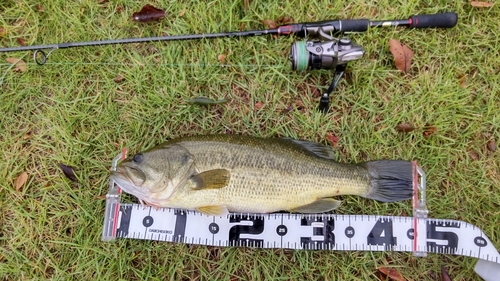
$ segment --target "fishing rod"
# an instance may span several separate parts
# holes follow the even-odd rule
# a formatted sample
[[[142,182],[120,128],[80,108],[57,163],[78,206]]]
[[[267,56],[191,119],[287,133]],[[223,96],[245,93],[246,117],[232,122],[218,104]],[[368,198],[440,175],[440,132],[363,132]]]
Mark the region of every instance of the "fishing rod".
[[[43,65],[54,50],[89,46],[96,46],[164,41],[194,40],[229,37],[230,38],[269,35],[284,35],[315,39],[314,41],[297,41],[292,43],[289,59],[291,63],[291,68],[297,71],[317,69],[329,69],[335,71],[333,80],[327,90],[320,98],[319,111],[328,112],[330,95],[338,84],[344,74],[348,62],[360,59],[364,54],[364,49],[346,37],[338,38],[334,36],[347,32],[365,32],[370,28],[403,26],[413,28],[452,28],[457,24],[458,15],[453,12],[435,14],[415,15],[407,19],[372,21],[364,19],[329,20],[323,21],[287,24],[275,28],[260,30],[181,35],[155,37],[76,42],[42,45],[1,48],[0,52],[34,51],[33,58],[37,64]],[[44,50],[50,50],[47,54]]]

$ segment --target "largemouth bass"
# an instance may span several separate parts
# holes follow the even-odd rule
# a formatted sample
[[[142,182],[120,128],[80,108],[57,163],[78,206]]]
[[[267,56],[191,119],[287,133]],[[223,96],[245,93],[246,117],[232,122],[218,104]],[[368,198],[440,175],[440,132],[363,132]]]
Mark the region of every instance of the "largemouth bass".
[[[208,215],[222,215],[229,212],[266,213],[281,211],[304,213],[320,213],[330,211],[338,207],[341,202],[330,197],[342,195],[356,195],[384,202],[400,201],[410,199],[413,194],[413,162],[399,160],[388,160],[372,161],[356,164],[339,163],[333,160],[333,152],[330,147],[321,144],[286,138],[263,138],[234,135],[206,135],[175,139],[129,157],[121,162],[111,176],[123,191],[135,196],[143,203],[153,206],[197,210]]]

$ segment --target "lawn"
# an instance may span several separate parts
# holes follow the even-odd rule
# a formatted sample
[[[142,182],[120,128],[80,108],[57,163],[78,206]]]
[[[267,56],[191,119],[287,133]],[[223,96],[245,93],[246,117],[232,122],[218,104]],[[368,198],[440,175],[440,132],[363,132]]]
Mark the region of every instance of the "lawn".
[[[288,55],[293,38],[269,36],[103,46],[54,50],[43,67],[33,63],[32,52],[0,53],[0,146],[2,150],[0,168],[0,277],[7,280],[379,280],[378,266],[394,267],[408,280],[436,280],[443,265],[454,280],[482,280],[472,271],[477,260],[458,256],[431,254],[425,258],[417,258],[408,253],[303,251],[213,247],[123,239],[110,243],[100,241],[111,160],[126,146],[132,152],[151,147],[168,139],[186,135],[215,133],[298,138],[331,145],[341,162],[358,162],[377,159],[397,159],[416,160],[427,175],[429,217],[466,221],[482,229],[500,250],[500,155],[497,147],[500,140],[500,30],[498,26],[500,6],[474,7],[467,1],[322,1],[156,1],[109,0],[51,1],[3,0],[0,5],[0,47],[125,38],[258,29],[267,28],[261,21],[288,16],[298,23],[331,19],[407,19],[410,15],[454,11],[460,16],[457,26],[451,29],[426,29],[384,28],[348,35],[365,49],[365,57],[349,64],[345,78],[332,95],[331,110],[327,115],[317,112],[319,93],[326,90],[333,74],[326,70],[295,72],[289,68]],[[411,201],[386,204],[353,196],[343,196],[343,205],[334,213],[349,214],[407,215],[412,213]],[[396,69],[388,44],[393,37],[415,51],[411,68],[406,74]],[[147,3],[166,10],[165,19],[146,23],[134,22],[131,15]],[[187,102],[199,96],[228,100],[223,104],[201,106]],[[57,163],[73,166],[79,182],[67,180]],[[24,72],[7,62],[8,58],[22,59],[27,64]],[[401,123],[411,124],[415,129],[407,133],[396,130]],[[28,176],[25,184],[15,183],[24,171]],[[329,139],[331,135],[339,138],[335,146]],[[124,201],[136,202],[134,198],[125,196]]]

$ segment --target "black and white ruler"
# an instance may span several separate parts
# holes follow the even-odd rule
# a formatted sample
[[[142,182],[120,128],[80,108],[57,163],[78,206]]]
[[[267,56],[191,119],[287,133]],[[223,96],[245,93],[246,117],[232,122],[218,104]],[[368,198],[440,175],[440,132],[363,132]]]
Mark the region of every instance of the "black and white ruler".
[[[414,180],[415,192],[413,217],[397,216],[314,214],[294,214],[284,213],[262,214],[230,214],[226,216],[208,216],[195,211],[161,208],[144,207],[139,204],[120,204],[120,189],[114,182],[110,182],[110,189],[107,196],[102,240],[109,241],[119,238],[140,239],[212,246],[232,247],[279,248],[302,250],[365,251],[386,251],[413,252],[415,256],[425,256],[429,253],[437,253],[467,256],[479,259],[475,271],[486,281],[500,279],[500,255],[495,247],[481,229],[463,221],[427,218],[427,210],[425,206],[425,175],[414,163]],[[121,157],[116,157],[112,169],[116,168],[116,163]]]

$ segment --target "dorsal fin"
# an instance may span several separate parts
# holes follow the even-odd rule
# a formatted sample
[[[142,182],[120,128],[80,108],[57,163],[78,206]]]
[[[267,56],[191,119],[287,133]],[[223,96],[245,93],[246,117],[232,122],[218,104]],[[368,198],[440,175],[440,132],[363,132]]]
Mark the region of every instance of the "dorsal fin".
[[[313,142],[288,138],[281,138],[281,139],[289,142],[311,153],[315,156],[326,159],[335,160],[335,158],[334,151],[329,146]]]

